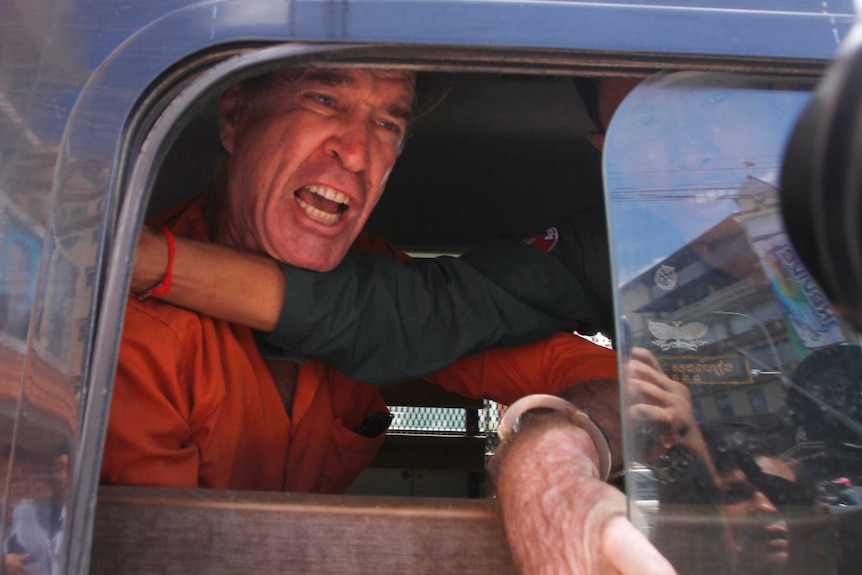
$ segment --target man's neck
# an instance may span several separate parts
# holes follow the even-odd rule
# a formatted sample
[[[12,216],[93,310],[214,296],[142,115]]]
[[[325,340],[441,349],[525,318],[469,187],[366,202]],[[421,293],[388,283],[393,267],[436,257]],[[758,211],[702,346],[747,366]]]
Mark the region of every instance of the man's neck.
[[[230,204],[228,194],[228,162],[226,158],[217,175],[215,186],[204,207],[204,217],[206,224],[207,234],[210,242],[238,249],[248,249],[241,245],[236,245],[230,239],[228,220],[230,212]]]
[[[227,195],[227,165],[220,170],[217,180],[216,188],[204,206],[204,218],[206,223],[207,233],[211,242],[239,249],[248,249],[244,246],[238,245],[232,240],[228,223],[229,205]],[[291,417],[293,399],[297,380],[297,367],[295,363],[284,360],[265,359],[287,415]]]

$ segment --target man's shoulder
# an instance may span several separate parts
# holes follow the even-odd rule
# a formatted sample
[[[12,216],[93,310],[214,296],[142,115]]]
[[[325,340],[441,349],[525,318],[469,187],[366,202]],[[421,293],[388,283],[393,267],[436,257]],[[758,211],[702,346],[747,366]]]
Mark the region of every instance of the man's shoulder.
[[[375,252],[388,253],[394,256],[401,261],[408,261],[412,258],[402,252],[391,242],[385,239],[373,236],[363,230],[356,238],[351,246],[351,250],[370,252]]]
[[[175,234],[204,241],[209,241],[206,224],[207,195],[202,194],[170,207],[161,212],[146,223],[152,226],[157,227],[162,226],[169,227]]]
[[[20,520],[25,517],[31,517],[39,514],[50,507],[50,499],[22,499],[15,507],[13,513],[14,517]]]
[[[23,510],[33,509],[40,506],[40,502],[43,503],[47,501],[42,499],[37,499],[27,498],[29,499],[24,499],[18,502],[15,508]]]
[[[210,319],[195,312],[153,299],[141,301],[134,295],[130,295],[127,301],[127,305],[124,328],[124,339],[135,338],[156,341],[167,339],[182,342],[188,342],[190,338],[201,331],[203,323]]]

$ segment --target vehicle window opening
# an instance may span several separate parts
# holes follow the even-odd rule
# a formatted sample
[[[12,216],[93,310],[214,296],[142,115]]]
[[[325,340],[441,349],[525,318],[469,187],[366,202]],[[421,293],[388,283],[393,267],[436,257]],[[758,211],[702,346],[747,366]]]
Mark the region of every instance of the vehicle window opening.
[[[407,143],[388,182],[385,194],[365,227],[371,234],[391,240],[401,249],[419,258],[443,253],[457,255],[482,240],[500,236],[527,237],[547,228],[564,213],[593,212],[603,219],[600,158],[586,135],[595,130],[594,122],[584,108],[572,76],[487,73],[454,73],[451,90],[437,109],[414,122]],[[460,398],[421,381],[383,388],[383,394],[394,415],[390,433],[370,467],[351,489],[352,493],[473,497],[489,496],[483,465],[495,446],[499,407],[492,402]],[[149,219],[167,208],[214,187],[221,148],[217,122],[217,94],[213,93],[181,130],[156,175],[147,215]]]

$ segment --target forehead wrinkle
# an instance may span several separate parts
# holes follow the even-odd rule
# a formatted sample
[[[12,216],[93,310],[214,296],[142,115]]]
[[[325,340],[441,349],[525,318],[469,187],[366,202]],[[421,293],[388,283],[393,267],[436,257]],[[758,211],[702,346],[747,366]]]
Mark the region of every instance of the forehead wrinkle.
[[[315,69],[306,69],[304,73],[298,78],[298,83],[317,83],[332,87],[337,87],[345,85],[352,85],[356,83],[355,78],[345,71],[328,69]]]
[[[293,84],[294,88],[316,84],[332,87],[351,86],[357,84],[357,80],[348,70],[317,68],[308,68],[301,70],[285,73],[280,76],[279,80]],[[415,86],[411,81],[415,79],[411,73],[399,71],[380,71],[376,70],[371,72],[377,80],[402,82],[409,87],[409,94],[405,99],[406,103],[393,103],[385,107],[387,113],[396,118],[410,121],[413,115],[412,100],[415,94]]]

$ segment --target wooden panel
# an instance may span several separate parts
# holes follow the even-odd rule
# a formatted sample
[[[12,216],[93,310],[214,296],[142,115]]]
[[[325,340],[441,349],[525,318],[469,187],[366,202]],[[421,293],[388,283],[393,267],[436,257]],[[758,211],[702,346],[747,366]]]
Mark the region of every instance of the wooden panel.
[[[485,437],[430,435],[414,435],[389,433],[368,467],[383,468],[444,469],[466,471],[485,471]]]
[[[318,575],[401,573],[436,575],[455,573],[462,575],[515,575],[494,500],[468,500],[360,497],[188,490],[142,487],[102,486],[99,493],[95,522],[91,574],[173,574],[204,573],[211,575],[261,573],[290,573]]]

